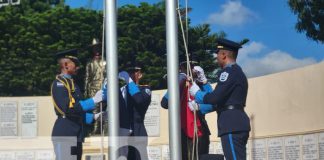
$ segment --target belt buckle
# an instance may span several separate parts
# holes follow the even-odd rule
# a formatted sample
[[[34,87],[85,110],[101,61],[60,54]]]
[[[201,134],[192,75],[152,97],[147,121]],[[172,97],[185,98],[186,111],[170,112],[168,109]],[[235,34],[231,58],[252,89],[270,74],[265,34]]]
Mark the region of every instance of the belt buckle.
[[[232,105],[228,105],[230,106],[227,106],[227,109],[231,110],[236,108]]]

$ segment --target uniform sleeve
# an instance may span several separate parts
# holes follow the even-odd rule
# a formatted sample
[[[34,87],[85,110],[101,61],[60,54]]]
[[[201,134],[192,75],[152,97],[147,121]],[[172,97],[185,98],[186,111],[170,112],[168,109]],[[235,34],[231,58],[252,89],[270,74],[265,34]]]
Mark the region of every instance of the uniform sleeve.
[[[132,96],[133,96],[138,93],[140,92],[140,90],[138,86],[133,82],[132,82],[127,85],[128,93]]]
[[[91,124],[94,120],[94,114],[92,113],[85,113],[85,123],[87,124]]]
[[[207,104],[199,104],[199,109],[200,113],[204,115],[211,112],[215,111],[215,107],[214,109],[213,105]]]
[[[168,93],[167,91],[161,101],[161,104],[162,108],[167,109],[168,109]]]
[[[212,92],[213,91],[212,87],[210,83],[205,83],[207,84],[202,85],[202,90],[208,93]]]
[[[87,98],[89,99],[79,101],[79,103],[84,111],[89,111],[94,109],[95,107],[95,103],[93,99],[94,98]]]
[[[199,110],[202,115],[204,115],[211,112],[215,111],[215,109],[213,105],[209,104],[199,104]],[[213,90],[210,84],[211,83],[207,83],[201,86],[202,90],[203,91],[207,93],[211,93]]]
[[[218,83],[214,90],[211,92],[210,93],[202,91],[198,91],[195,96],[196,103],[197,102],[201,104],[206,104],[219,105],[231,92],[234,87],[235,75],[228,70],[224,70],[220,75]]]
[[[141,91],[138,86],[138,84],[137,86],[134,82],[130,82],[132,83],[129,83],[127,87],[128,89],[128,91],[132,98],[138,106],[144,106],[142,107],[146,106],[145,107],[149,106],[149,105],[151,101],[151,90],[148,88],[143,88],[145,89]]]
[[[54,81],[52,85],[52,93],[54,101],[59,108],[67,115],[71,114],[74,115],[82,115],[84,112],[82,108],[82,107],[79,102],[75,102],[72,108],[69,108],[70,99],[69,98],[67,89],[64,86],[61,82],[55,81]]]

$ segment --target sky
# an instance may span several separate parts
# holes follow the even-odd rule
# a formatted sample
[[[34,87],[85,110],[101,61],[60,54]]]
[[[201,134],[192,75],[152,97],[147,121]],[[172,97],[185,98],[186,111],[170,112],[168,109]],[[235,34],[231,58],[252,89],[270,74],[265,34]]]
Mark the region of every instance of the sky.
[[[295,25],[297,21],[297,16],[290,11],[287,1],[283,0],[220,0],[188,0],[189,7],[194,8],[188,16],[191,20],[191,26],[207,23],[211,26],[212,32],[216,32],[223,31],[227,34],[226,38],[235,41],[239,41],[245,38],[251,39],[249,43],[245,44],[239,52],[238,63],[241,66],[248,77],[256,77],[305,66],[321,62],[324,60],[324,44],[316,42],[307,38],[305,33],[298,33],[295,29]],[[159,0],[117,0],[118,6],[129,4],[137,5],[141,2],[147,2],[153,4],[161,1]],[[88,5],[88,0],[66,0],[66,3],[73,7],[84,7]],[[102,9],[102,0],[93,0],[92,5],[92,9]],[[183,7],[186,0],[179,0]]]

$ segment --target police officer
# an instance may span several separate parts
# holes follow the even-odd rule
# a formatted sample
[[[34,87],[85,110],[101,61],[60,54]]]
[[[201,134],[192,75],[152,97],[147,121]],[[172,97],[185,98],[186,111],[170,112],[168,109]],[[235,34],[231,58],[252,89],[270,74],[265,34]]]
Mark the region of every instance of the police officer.
[[[209,148],[210,140],[209,135],[210,137],[210,131],[206,120],[205,119],[205,113],[199,112],[200,111],[196,112],[198,117],[201,122],[202,125],[201,126],[203,133],[198,139],[198,156],[200,157],[201,155],[208,154],[209,152]],[[202,91],[210,92],[212,89],[211,85],[208,82],[203,70],[202,67],[196,65],[196,66],[193,67],[192,70],[194,81],[199,87]],[[190,100],[188,106],[191,111],[197,110],[196,106],[197,107],[206,105],[210,105],[208,104],[202,104],[196,105],[194,100]],[[192,141],[190,141],[189,150],[192,150],[192,145],[193,147]],[[191,153],[195,154],[195,150],[193,151],[191,151]]]
[[[52,132],[52,140],[54,145],[54,149],[56,156],[56,160],[76,159],[81,160],[82,154],[82,143],[84,139],[83,132],[83,126],[85,123],[89,124],[100,117],[103,113],[92,114],[94,113],[90,112],[94,109],[95,105],[103,100],[103,91],[99,90],[94,97],[88,99],[82,100],[82,95],[79,87],[74,81],[72,76],[76,75],[79,68],[79,62],[76,56],[78,50],[74,49],[61,52],[56,54],[60,68],[61,73],[58,75],[56,77],[52,84],[51,89],[52,98],[55,112],[57,116]],[[72,143],[67,143],[69,141]]]
[[[121,89],[124,97],[130,118],[132,133],[130,134],[129,145],[130,145],[128,153],[128,160],[144,160],[148,159],[146,148],[147,146],[147,132],[144,123],[145,115],[147,111],[151,101],[151,90],[149,86],[145,85],[139,85],[140,81],[143,77],[142,68],[135,64],[127,70],[129,72],[123,71],[119,73],[119,78],[125,81],[126,85]]]
[[[183,122],[188,120],[188,115],[186,111],[185,107],[189,107],[190,110],[193,111],[195,110],[193,103],[186,95],[187,91],[186,89],[187,75],[186,76],[187,70],[187,62],[181,62],[179,68],[180,68],[179,79],[179,85],[181,105],[181,138],[182,144],[181,142],[182,158],[183,160],[187,160],[192,159],[192,156],[196,157],[196,149],[192,150],[194,144],[192,135],[189,134],[194,132],[194,126],[189,125],[194,123]],[[204,115],[197,112],[197,116],[200,123],[198,127],[198,141],[198,156],[204,154],[208,154],[209,150],[210,138],[209,140],[210,132]],[[210,90],[208,87],[208,84],[211,89],[211,86],[207,83],[207,79],[204,74],[202,68],[196,65],[193,69],[194,74],[194,78],[197,83],[202,90],[206,89]],[[168,109],[168,91],[164,96],[161,101],[161,106],[166,109]],[[198,62],[191,61],[189,65],[193,66]],[[197,74],[197,70],[199,70],[201,74]],[[192,121],[194,118],[192,116]]]
[[[218,63],[222,69],[218,74],[218,78],[217,85],[212,92],[201,91],[199,87],[194,82],[190,90],[190,94],[194,96],[197,103],[201,103],[212,104],[212,106],[200,106],[201,112],[207,113],[216,110],[218,114],[218,135],[221,139],[223,149],[226,160],[246,159],[246,146],[249,135],[250,127],[249,118],[245,112],[244,109],[246,102],[248,87],[248,82],[246,77],[239,65],[236,64],[236,60],[239,48],[241,48],[241,45],[232,41],[224,39],[219,39],[217,46],[217,59]]]

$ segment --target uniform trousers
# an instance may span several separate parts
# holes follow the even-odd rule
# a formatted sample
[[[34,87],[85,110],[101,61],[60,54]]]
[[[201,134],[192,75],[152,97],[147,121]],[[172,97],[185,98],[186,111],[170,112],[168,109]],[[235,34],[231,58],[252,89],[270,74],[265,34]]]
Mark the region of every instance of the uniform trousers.
[[[225,134],[221,136],[222,147],[223,149],[224,155],[226,159],[227,160],[246,160],[246,146],[249,136],[249,132],[234,132],[226,134]]]

